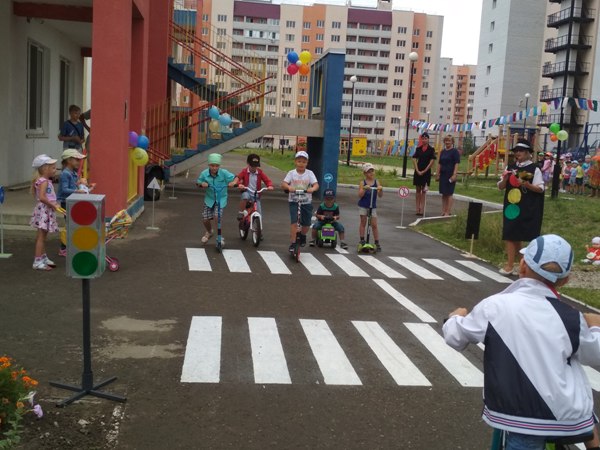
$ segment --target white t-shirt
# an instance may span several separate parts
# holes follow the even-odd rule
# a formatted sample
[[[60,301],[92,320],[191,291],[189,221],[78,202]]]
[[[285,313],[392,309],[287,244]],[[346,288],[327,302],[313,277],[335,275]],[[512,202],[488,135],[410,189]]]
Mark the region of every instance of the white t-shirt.
[[[288,172],[283,180],[291,187],[288,198],[288,202],[297,202],[298,196],[292,191],[299,190],[305,190],[317,182],[316,177],[312,171],[307,169],[302,174],[298,173],[296,169],[295,169]],[[312,202],[312,193],[305,193],[300,203],[304,204]]]

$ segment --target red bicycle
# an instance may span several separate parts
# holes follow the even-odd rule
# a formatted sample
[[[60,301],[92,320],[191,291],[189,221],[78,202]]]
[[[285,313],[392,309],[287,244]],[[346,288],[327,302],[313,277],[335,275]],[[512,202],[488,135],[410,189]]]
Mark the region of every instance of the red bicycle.
[[[258,207],[259,195],[264,191],[269,189],[265,187],[257,191],[246,187],[245,190],[251,194],[252,198],[247,201],[245,210],[244,211],[244,215],[239,222],[239,231],[241,239],[245,240],[250,232],[252,235],[253,246],[258,247],[260,243],[262,235],[262,217]]]

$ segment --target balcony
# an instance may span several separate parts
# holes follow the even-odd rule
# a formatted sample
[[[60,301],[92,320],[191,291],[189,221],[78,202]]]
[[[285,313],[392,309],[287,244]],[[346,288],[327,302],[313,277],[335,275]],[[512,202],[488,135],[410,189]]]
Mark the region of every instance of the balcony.
[[[573,11],[573,15],[571,15],[571,9],[570,7],[548,16],[547,19],[547,26],[550,27],[557,28],[562,25],[568,23],[572,20],[573,22],[580,23],[593,22],[595,15],[595,9],[575,7]]]
[[[540,92],[540,101],[545,102],[553,100],[559,98],[563,97],[563,88],[554,88],[552,89],[542,89]],[[576,89],[567,89],[566,94],[567,97],[582,98],[587,98],[587,90],[575,88]]]
[[[569,114],[565,107],[565,113],[563,117],[563,124],[569,126],[575,126],[582,127],[585,123],[585,114]],[[553,114],[539,115],[537,121],[538,126],[548,126],[553,123],[560,123],[560,113],[555,113]]]
[[[564,62],[552,63],[545,63],[542,69],[542,77],[552,78],[560,76],[571,75],[585,75],[589,74],[590,63],[584,62],[570,61],[568,65]]]
[[[573,35],[569,44],[568,35],[564,35],[553,39],[547,39],[545,42],[545,52],[554,53],[565,49],[569,46],[573,49],[582,50],[591,49],[593,41],[593,37],[588,35],[577,36]]]

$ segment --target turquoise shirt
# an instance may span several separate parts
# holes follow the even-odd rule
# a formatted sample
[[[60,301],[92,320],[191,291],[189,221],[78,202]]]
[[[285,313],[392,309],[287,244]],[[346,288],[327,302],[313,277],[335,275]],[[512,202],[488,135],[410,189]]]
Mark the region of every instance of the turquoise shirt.
[[[214,207],[216,202],[215,195],[215,190],[211,187],[214,186],[217,188],[217,192],[219,192],[220,187],[225,186],[224,189],[220,190],[220,195],[219,200],[221,209],[227,205],[227,199],[228,193],[226,185],[235,179],[235,175],[225,169],[220,168],[215,176],[210,175],[210,170],[208,168],[202,171],[197,180],[197,185],[205,182],[209,184],[209,188],[206,188],[205,199],[205,204],[210,208]]]

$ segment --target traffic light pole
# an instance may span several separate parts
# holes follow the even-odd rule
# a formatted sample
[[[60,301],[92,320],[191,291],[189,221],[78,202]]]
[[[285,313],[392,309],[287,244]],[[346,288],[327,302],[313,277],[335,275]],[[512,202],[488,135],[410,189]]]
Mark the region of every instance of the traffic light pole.
[[[118,377],[112,377],[103,381],[96,385],[94,385],[91,361],[91,335],[90,326],[91,322],[90,318],[91,314],[90,301],[90,279],[82,279],[82,298],[83,320],[83,369],[81,386],[77,386],[54,382],[50,382],[50,385],[58,388],[76,392],[74,395],[58,403],[57,407],[64,407],[88,395],[119,402],[125,402],[127,398],[99,391],[99,389],[115,381]]]

